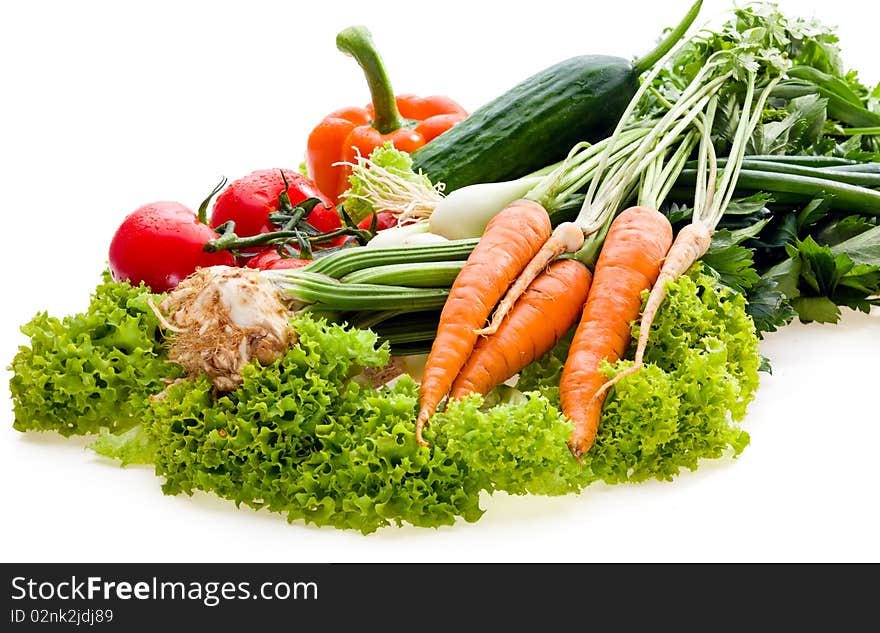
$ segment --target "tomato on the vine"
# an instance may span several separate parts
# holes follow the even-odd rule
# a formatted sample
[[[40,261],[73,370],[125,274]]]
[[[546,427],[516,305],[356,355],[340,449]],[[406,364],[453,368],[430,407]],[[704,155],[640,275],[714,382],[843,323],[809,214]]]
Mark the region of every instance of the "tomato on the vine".
[[[279,196],[285,189],[284,179],[287,179],[287,193],[291,203],[295,206],[309,198],[317,198],[324,201],[312,210],[306,219],[316,229],[322,232],[329,232],[341,227],[340,217],[326,196],[321,193],[313,182],[295,170],[265,169],[255,171],[231,183],[216,197],[211,215],[211,225],[215,228],[228,221],[234,221],[236,234],[240,237],[252,236],[275,231],[278,227],[269,222],[269,214],[279,209]],[[341,242],[341,239],[327,244],[331,246]]]
[[[376,214],[376,232],[397,226],[397,215],[388,211],[381,211]],[[373,215],[371,214],[359,222],[357,226],[361,229],[369,230],[371,226]]]
[[[284,257],[273,248],[264,251],[248,260],[246,266],[252,268],[263,270],[273,270],[297,268],[305,266],[315,260],[288,257]]]
[[[234,265],[234,259],[231,253],[225,251],[210,253],[203,251],[204,244],[218,237],[217,233],[208,225],[200,222],[196,213],[181,203],[169,201],[161,201],[141,206],[126,217],[112,238],[109,249],[109,266],[112,277],[117,281],[127,280],[135,284],[142,281],[156,293],[165,292],[174,288],[179,282],[199,268],[215,265]]]

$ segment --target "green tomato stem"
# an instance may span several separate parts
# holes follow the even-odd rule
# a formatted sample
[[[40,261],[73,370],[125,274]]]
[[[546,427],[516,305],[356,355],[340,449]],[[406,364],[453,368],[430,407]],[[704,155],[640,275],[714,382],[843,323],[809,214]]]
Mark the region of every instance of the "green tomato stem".
[[[226,185],[228,181],[224,176],[221,180],[210,193],[201,203],[198,209],[198,214],[197,212],[198,219],[201,224],[208,224],[208,216],[207,214],[208,208],[212,200]]]
[[[363,243],[369,240],[371,236],[368,231],[350,227],[344,227],[325,233],[319,233],[315,235],[307,235],[302,229],[282,230],[244,237],[238,237],[234,232],[234,227],[230,230],[224,230],[220,237],[205,244],[204,248],[205,252],[216,252],[224,250],[234,251],[259,246],[282,244],[295,240],[302,246],[318,245],[330,242],[341,236],[353,236]]]

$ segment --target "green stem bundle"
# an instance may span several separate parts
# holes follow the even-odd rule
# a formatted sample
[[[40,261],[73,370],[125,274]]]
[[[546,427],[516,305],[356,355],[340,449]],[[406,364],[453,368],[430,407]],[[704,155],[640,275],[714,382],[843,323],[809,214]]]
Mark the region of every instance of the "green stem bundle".
[[[444,304],[452,283],[478,240],[470,239],[417,247],[382,248],[356,247],[341,250],[315,261],[303,268],[271,270],[261,272],[295,308],[321,313],[330,312],[358,327],[375,329],[383,341],[388,341],[398,354],[401,345],[418,348],[432,339],[436,328],[437,312]]]

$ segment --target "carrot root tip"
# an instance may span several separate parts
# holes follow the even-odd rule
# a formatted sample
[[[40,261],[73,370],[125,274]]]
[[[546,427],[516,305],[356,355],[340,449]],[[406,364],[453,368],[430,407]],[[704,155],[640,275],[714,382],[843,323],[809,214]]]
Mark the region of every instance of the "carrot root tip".
[[[576,443],[572,442],[568,442],[567,446],[574,459],[577,461],[580,466],[584,466],[584,462],[581,456],[582,452]]]
[[[424,429],[428,424],[429,413],[425,411],[421,411],[417,419],[415,433],[416,441],[419,446],[430,446],[430,444],[424,439],[423,434]]]
[[[417,427],[416,434],[416,441],[419,446],[429,447],[430,445],[423,437],[421,428]]]

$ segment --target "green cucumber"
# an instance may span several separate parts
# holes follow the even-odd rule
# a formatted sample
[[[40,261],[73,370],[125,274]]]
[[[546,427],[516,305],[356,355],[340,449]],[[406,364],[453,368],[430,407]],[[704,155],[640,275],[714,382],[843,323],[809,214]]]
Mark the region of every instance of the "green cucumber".
[[[474,112],[466,119],[413,153],[414,169],[421,170],[434,182],[443,182],[447,192],[472,184],[513,180],[563,159],[574,144],[583,140],[596,141],[610,132],[638,88],[638,76],[629,62],[620,58],[601,56],[581,56],[564,61],[538,73]]]
[[[698,0],[691,8],[680,24],[649,53],[634,63],[617,57],[594,55],[573,57],[539,72],[474,112],[466,119],[413,153],[414,169],[421,170],[434,182],[444,182],[446,192],[476,183],[497,182],[519,178],[565,158],[572,146],[581,141],[596,141],[610,133],[638,89],[639,75],[665,55],[685,33],[697,14],[702,3]]]

